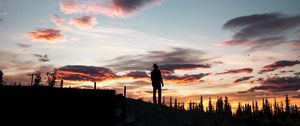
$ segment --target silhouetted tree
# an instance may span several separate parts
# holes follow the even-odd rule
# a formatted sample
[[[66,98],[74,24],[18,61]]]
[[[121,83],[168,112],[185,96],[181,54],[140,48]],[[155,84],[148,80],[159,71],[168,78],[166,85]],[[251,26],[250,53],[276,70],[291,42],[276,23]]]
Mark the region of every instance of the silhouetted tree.
[[[265,116],[270,118],[272,115],[271,107],[269,103],[267,98],[264,98],[266,99],[262,99],[264,100],[263,105],[263,113]]]
[[[227,115],[228,114],[232,115],[231,106],[228,100],[228,97],[225,97],[224,104],[224,111]]]
[[[203,103],[203,99],[201,95],[200,100],[199,107],[199,111],[204,112]]]
[[[174,108],[177,109],[178,108],[177,105],[177,98],[175,98],[174,104]]]
[[[236,111],[236,115],[239,116],[243,115],[242,114],[242,109],[241,104],[242,103],[238,102],[238,107]]]
[[[48,71],[47,74],[47,82],[50,87],[54,87],[56,79],[56,76],[52,73],[51,75]]]
[[[288,95],[286,95],[285,104],[285,114],[288,115],[290,114],[290,105]]]
[[[208,106],[208,110],[209,112],[213,112],[213,108],[211,100],[211,98],[209,98]]]
[[[34,82],[34,86],[38,86],[40,84],[41,80],[41,74],[40,73],[36,73],[35,76]]]
[[[221,113],[225,112],[224,111],[223,105],[223,101],[222,97],[220,97],[217,99],[216,106],[216,112]]]

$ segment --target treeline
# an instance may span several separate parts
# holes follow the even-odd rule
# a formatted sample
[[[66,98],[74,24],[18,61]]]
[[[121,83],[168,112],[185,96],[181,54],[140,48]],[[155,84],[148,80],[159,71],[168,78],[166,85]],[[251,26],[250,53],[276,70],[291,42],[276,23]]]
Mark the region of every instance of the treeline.
[[[185,102],[178,102],[176,98],[175,97],[175,102],[172,102],[172,97],[170,97],[170,102],[168,107],[172,109],[179,109],[183,110],[187,108],[187,110],[192,111],[206,112],[213,113],[223,114],[232,116],[241,117],[254,117],[275,118],[300,118],[299,109],[297,105],[290,104],[290,100],[288,96],[286,94],[284,102],[277,102],[275,97],[273,104],[269,102],[268,98],[263,98],[262,101],[262,105],[260,108],[257,101],[252,101],[252,103],[248,103],[242,104],[239,101],[235,114],[232,110],[231,104],[229,103],[228,98],[229,97],[218,97],[214,105],[210,98],[209,97],[208,104],[206,107],[203,104],[203,99],[201,95],[200,100],[199,102],[194,102],[190,101],[187,105],[189,106],[185,107]],[[163,106],[166,106],[165,102],[165,98],[163,96]]]

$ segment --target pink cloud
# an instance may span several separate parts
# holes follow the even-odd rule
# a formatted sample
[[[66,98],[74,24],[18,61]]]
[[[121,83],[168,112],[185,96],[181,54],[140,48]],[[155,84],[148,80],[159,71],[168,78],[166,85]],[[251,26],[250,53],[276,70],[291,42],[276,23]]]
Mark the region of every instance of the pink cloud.
[[[67,0],[60,3],[60,9],[63,13],[68,14],[90,13],[96,14],[100,14],[105,15],[111,17],[128,17],[134,15],[140,11],[150,6],[156,5],[161,3],[163,1],[161,0],[133,0],[135,1],[129,0],[110,0],[98,2],[84,1],[86,2],[80,2],[73,0]]]
[[[75,13],[79,13],[81,10],[81,6],[73,0],[67,0],[63,1],[60,5],[60,10],[64,13],[68,14]]]
[[[36,30],[37,31],[27,33],[27,37],[32,40],[34,41],[38,41],[45,42],[54,43],[58,41],[63,39],[64,37],[64,35],[60,32],[62,31],[54,29],[46,28],[40,28]]]
[[[52,17],[52,21],[55,25],[57,28],[57,29],[64,30],[71,30],[71,27],[67,26],[65,23],[65,19],[61,17],[60,17],[57,15],[53,15]]]
[[[93,27],[96,23],[97,25],[97,22],[96,17],[92,16],[82,16],[84,17],[70,19],[70,24],[74,25],[79,28],[81,29],[85,29],[92,28],[92,25]]]

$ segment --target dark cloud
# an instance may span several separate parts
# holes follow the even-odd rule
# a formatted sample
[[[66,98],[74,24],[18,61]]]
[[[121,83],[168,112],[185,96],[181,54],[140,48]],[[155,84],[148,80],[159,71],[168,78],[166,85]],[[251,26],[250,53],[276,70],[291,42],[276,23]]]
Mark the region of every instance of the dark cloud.
[[[210,65],[206,64],[207,65],[199,64],[163,64],[159,66],[160,70],[164,73],[174,73],[174,70],[191,70],[199,68],[211,68]]]
[[[139,10],[144,7],[148,5],[152,5],[151,4],[160,2],[162,0],[111,0],[111,1],[115,7],[116,8],[121,9],[118,11],[121,11],[129,13],[136,12],[134,11]]]
[[[294,41],[294,39],[300,39],[297,37],[291,39],[291,35],[297,34],[294,30],[299,29],[300,23],[300,15],[293,16],[289,16],[278,13],[267,13],[265,14],[257,14],[246,16],[238,17],[230,20],[223,25],[224,30],[225,29],[234,31],[236,33],[232,36],[232,40],[219,43],[220,45],[231,46],[248,46],[250,47],[248,51],[252,51],[263,48],[263,49],[272,47],[280,44]]]
[[[116,0],[100,1],[102,2],[96,1],[86,1],[64,0],[64,1],[60,3],[60,9],[63,13],[68,14],[90,13],[95,14],[101,14],[112,17],[126,17],[134,15],[140,11],[150,6],[159,4],[163,0]]]
[[[252,88],[247,91],[249,92],[254,92],[256,90],[262,90],[271,92],[288,91],[296,91],[300,89],[300,78],[298,77],[280,77],[274,76],[276,77],[270,77],[266,79],[261,78],[257,81],[261,84],[261,86],[257,86]]]
[[[241,69],[237,69],[229,70],[225,72],[217,73],[215,75],[231,74],[247,73],[252,73],[253,69],[251,68],[243,68]]]
[[[259,90],[269,91],[273,92],[277,92],[278,91],[278,87],[272,86],[255,86],[246,91],[241,91],[237,93],[241,93],[254,92],[256,91]]]
[[[28,48],[32,46],[28,44],[16,43],[18,47],[23,48]]]
[[[282,71],[279,72],[283,74],[288,73],[294,73],[296,71],[292,70],[284,70]]]
[[[54,29],[46,28],[40,28],[35,31],[33,32],[28,32],[27,35],[28,38],[34,41],[46,42],[50,43],[54,43],[58,41],[63,39],[64,37],[64,35],[60,32],[62,31]]]
[[[300,98],[300,94],[299,95],[295,95],[291,97],[293,98]]]
[[[296,72],[294,73],[296,76],[300,76],[300,72]]]
[[[254,78],[254,76],[249,76],[245,77],[242,77],[235,80],[234,81],[233,83],[236,83],[248,80],[252,78]]]
[[[259,71],[260,75],[262,73],[273,71],[284,67],[290,67],[295,65],[300,64],[300,61],[298,60],[293,61],[285,60],[279,60],[281,61],[277,61],[271,64],[267,65],[262,68],[263,69]]]
[[[139,78],[149,78],[149,77],[146,72],[142,71],[131,71],[122,76],[125,77]]]
[[[37,57],[40,62],[49,62],[50,61],[47,55],[33,54],[36,58]]]
[[[279,13],[268,13],[266,14],[255,14],[253,15],[245,16],[234,18],[226,22],[223,26],[224,29],[231,29],[247,27],[247,26],[262,22],[269,21],[277,18],[281,16],[283,16]]]
[[[205,65],[199,64],[210,60],[214,58],[202,58],[205,54],[203,51],[191,49],[181,48],[172,48],[172,50],[168,51],[150,51],[146,54],[140,55],[132,55],[122,56],[109,61],[112,65],[108,65],[108,67],[112,67],[119,70],[139,70],[152,69],[152,65],[155,63],[159,65],[159,67],[167,67],[163,64],[168,64],[174,68],[177,66],[178,67],[182,69],[186,66],[191,68],[192,67],[196,68],[194,67],[202,68],[207,67],[210,65]],[[184,64],[182,65],[179,64]]]
[[[104,80],[113,78],[117,76],[116,74],[109,69],[108,68],[92,66],[73,65],[69,65],[67,66],[61,67],[56,70],[55,73],[58,77],[66,80],[79,81],[102,81]]]
[[[57,69],[56,69],[54,74],[60,79],[75,81],[95,81],[116,80],[121,79],[132,78],[136,80],[134,81],[143,81],[147,86],[150,82],[151,84],[150,77],[145,71],[132,71],[128,72],[123,75],[118,75],[111,71],[110,69],[102,67],[90,66],[69,65],[67,66],[61,67]],[[162,74],[163,79],[165,83],[172,84],[190,84],[198,82],[201,82],[200,79],[206,76],[210,75],[210,73],[201,73],[199,74],[187,75],[182,75],[180,76],[172,74]]]

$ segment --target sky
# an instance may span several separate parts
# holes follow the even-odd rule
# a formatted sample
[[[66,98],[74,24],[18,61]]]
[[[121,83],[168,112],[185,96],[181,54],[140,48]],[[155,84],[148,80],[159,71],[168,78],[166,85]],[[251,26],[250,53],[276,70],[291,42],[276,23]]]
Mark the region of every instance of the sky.
[[[300,1],[296,0],[228,0],[224,1],[208,0],[93,0],[28,0],[24,1],[10,0],[0,0],[0,67],[4,73],[4,78],[7,83],[21,82],[25,85],[31,83],[28,74],[40,72],[43,76],[43,84],[46,84],[47,72],[54,74],[60,79],[64,79],[65,86],[76,88],[92,88],[94,81],[99,89],[113,89],[120,93],[126,85],[129,97],[136,98],[141,98],[147,101],[151,99],[152,93],[150,74],[153,63],[157,63],[162,71],[165,84],[162,91],[165,97],[176,97],[181,101],[199,100],[199,96],[203,94],[205,103],[209,97],[228,96],[234,106],[239,102],[249,102],[253,100],[260,100],[264,97],[283,99],[286,94],[292,97],[292,103],[300,104],[300,50]]]

